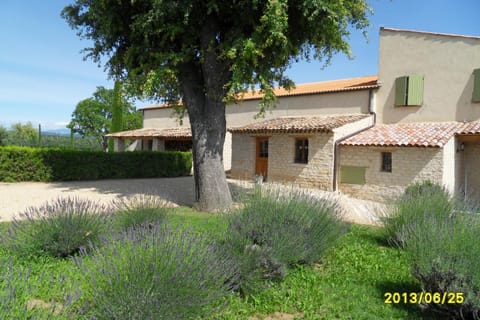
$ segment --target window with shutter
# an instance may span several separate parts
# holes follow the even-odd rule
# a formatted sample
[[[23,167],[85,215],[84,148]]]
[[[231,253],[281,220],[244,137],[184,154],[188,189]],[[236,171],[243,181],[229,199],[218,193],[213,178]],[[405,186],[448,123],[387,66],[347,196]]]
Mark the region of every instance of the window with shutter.
[[[473,89],[472,102],[480,102],[480,69],[475,69],[473,73],[474,75],[474,85]]]
[[[395,106],[419,106],[423,104],[424,79],[424,75],[411,75],[407,76],[403,76],[396,79],[395,84]]]

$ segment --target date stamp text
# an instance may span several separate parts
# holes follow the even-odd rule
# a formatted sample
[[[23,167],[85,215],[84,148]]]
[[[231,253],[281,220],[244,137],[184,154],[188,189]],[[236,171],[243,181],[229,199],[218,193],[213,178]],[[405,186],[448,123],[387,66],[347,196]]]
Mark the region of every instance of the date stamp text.
[[[385,292],[384,295],[384,303],[389,304],[463,304],[465,300],[464,293],[462,292],[399,292]]]

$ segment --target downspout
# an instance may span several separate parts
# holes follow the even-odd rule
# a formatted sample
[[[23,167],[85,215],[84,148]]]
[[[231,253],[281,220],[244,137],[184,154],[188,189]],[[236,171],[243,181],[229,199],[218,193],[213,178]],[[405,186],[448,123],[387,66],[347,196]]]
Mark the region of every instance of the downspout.
[[[367,127],[360,130],[347,135],[337,140],[334,144],[334,156],[333,179],[333,183],[332,190],[337,192],[337,179],[339,162],[338,158],[339,158],[338,154],[339,150],[339,144],[347,139],[351,138],[353,136],[369,129],[375,126],[376,122],[375,101],[375,96],[373,92],[374,89],[369,89],[369,102],[368,106],[369,114],[373,116],[373,124]]]

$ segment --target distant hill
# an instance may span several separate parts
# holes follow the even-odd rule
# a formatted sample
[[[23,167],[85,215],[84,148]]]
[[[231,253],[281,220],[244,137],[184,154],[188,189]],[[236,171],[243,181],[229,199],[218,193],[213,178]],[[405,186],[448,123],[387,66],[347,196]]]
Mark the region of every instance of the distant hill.
[[[64,128],[61,128],[57,129],[48,129],[44,131],[42,129],[42,135],[55,135],[66,136],[70,136],[70,129]]]

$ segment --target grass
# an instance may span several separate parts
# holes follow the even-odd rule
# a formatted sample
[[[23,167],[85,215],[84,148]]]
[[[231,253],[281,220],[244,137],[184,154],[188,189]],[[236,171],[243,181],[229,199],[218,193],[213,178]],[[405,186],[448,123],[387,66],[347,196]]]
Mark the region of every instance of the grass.
[[[272,283],[270,288],[255,294],[242,297],[234,295],[228,298],[230,304],[220,314],[212,315],[211,319],[262,319],[277,312],[296,315],[298,319],[433,319],[422,313],[417,306],[401,304],[393,305],[384,303],[384,293],[389,292],[420,292],[419,285],[411,274],[410,263],[406,253],[399,249],[386,246],[381,228],[352,225],[349,232],[342,236],[335,246],[327,251],[320,263],[310,267],[300,266],[289,273],[284,282]],[[71,260],[45,257],[11,257],[9,252],[0,247],[0,260],[12,259],[15,267],[29,270],[28,282],[37,290],[29,291],[25,300],[37,299],[48,302],[63,300],[66,294],[74,294],[85,286],[81,281],[78,269]],[[169,221],[174,225],[187,227],[196,232],[220,235],[226,227],[224,219],[218,215],[196,212],[189,208],[180,207],[168,214]],[[71,318],[81,318],[82,297],[73,303]],[[5,224],[0,224],[0,232],[6,228]]]

